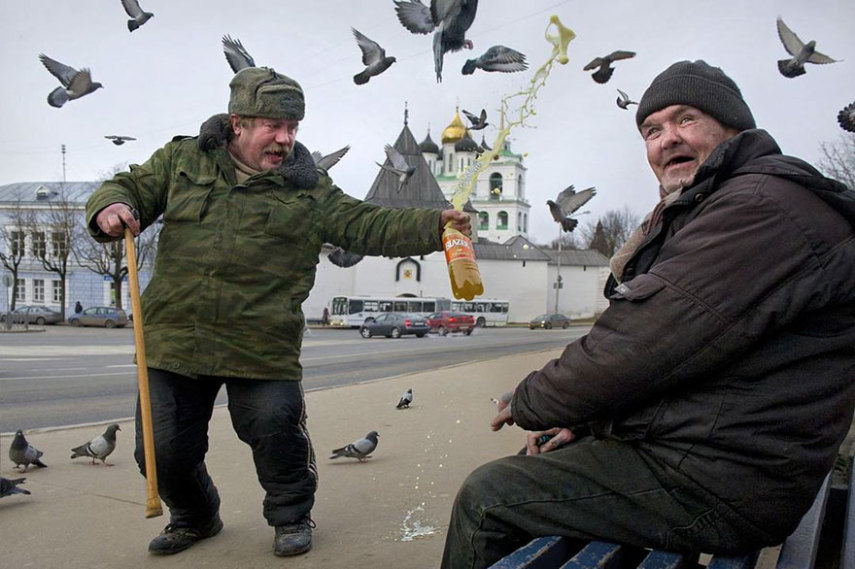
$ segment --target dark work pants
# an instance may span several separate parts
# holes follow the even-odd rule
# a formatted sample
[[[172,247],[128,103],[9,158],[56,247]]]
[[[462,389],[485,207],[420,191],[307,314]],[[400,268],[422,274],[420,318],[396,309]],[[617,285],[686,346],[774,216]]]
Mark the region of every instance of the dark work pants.
[[[208,426],[217,394],[222,384],[226,385],[229,410],[233,427],[239,438],[251,447],[258,479],[266,493],[263,504],[263,515],[272,526],[293,523],[311,511],[317,484],[317,474],[314,455],[306,426],[306,417],[301,383],[297,381],[276,381],[204,376],[194,379],[161,370],[149,368],[149,377],[159,494],[170,510],[171,523],[178,527],[190,527],[203,524],[218,512],[220,499],[204,461],[208,446]],[[145,474],[140,407],[138,398],[136,416],[136,442],[135,457],[141,472]]]
[[[597,539],[676,551],[701,551],[709,553],[736,553],[757,548],[759,544],[771,544],[770,537],[719,500],[680,474],[632,445],[612,440],[598,440],[588,437],[543,455],[506,457],[478,467],[463,483],[454,504],[442,562],[442,569],[486,568],[535,537],[557,535],[581,539]]]

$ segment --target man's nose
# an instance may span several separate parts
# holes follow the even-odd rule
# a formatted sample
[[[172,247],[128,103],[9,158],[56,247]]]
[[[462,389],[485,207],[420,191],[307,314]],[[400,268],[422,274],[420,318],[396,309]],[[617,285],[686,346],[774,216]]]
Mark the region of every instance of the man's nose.
[[[681,135],[676,125],[666,125],[662,127],[662,132],[660,136],[660,144],[664,147],[669,147],[679,143],[682,141]]]
[[[285,127],[283,127],[277,130],[275,138],[276,142],[280,144],[289,144],[293,143],[296,135],[296,131]]]

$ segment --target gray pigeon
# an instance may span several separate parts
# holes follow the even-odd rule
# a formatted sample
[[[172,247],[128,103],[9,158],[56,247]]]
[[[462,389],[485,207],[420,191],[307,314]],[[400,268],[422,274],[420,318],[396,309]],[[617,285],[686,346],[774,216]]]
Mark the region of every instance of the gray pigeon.
[[[528,67],[524,54],[510,48],[500,45],[491,46],[484,54],[476,58],[467,60],[462,69],[462,74],[466,75],[473,74],[476,69],[481,69],[488,72],[502,72],[506,73],[522,71]]]
[[[24,436],[22,431],[18,430],[15,434],[14,438],[10,446],[9,453],[10,460],[15,464],[16,469],[20,470],[23,465],[23,471],[26,472],[30,464],[40,467],[46,468],[48,466],[39,459],[43,456],[43,452],[30,445]]]
[[[253,58],[246,50],[240,41],[232,38],[228,35],[224,35],[222,39],[222,43],[225,57],[233,72],[236,73],[245,68],[256,66]]]
[[[838,113],[837,118],[839,125],[846,131],[855,133],[855,101],[849,105],[845,107]]]
[[[405,186],[415,172],[416,167],[409,165],[403,155],[390,145],[388,144],[384,146],[389,165],[377,163],[382,169],[391,173],[398,177],[398,193]]]
[[[441,83],[444,54],[450,51],[457,51],[463,48],[472,49],[472,41],[465,38],[466,32],[473,23],[477,9],[478,0],[431,0],[429,8],[419,0],[394,0],[396,12],[399,20],[404,27],[412,33],[421,34],[427,34],[435,31],[433,39],[433,49],[435,69],[437,81]]]
[[[377,448],[379,434],[375,431],[371,431],[362,439],[357,440],[343,447],[333,450],[330,459],[335,459],[343,456],[345,457],[356,458],[361,462],[367,458]]]
[[[489,124],[486,120],[487,117],[485,108],[482,110],[479,116],[477,116],[465,110],[461,110],[465,116],[471,123],[470,130],[480,130],[484,128]]]
[[[413,393],[410,387],[400,398],[399,402],[396,406],[397,409],[409,408],[409,406],[413,400]]]
[[[362,53],[362,63],[367,66],[363,71],[355,75],[353,79],[356,84],[361,85],[367,83],[371,77],[381,74],[395,62],[397,58],[390,56],[386,56],[385,51],[378,43],[370,39],[355,29],[351,28],[358,45]]]
[[[327,171],[340,161],[340,160],[349,150],[351,146],[347,145],[345,147],[326,155],[322,155],[321,153],[316,151],[312,152],[312,157],[317,167]]]
[[[140,6],[138,0],[122,0],[122,4],[127,14],[131,18],[127,23],[129,31],[132,32],[147,22],[147,21],[155,15],[150,12],[144,12]]]
[[[490,151],[493,149],[486,143],[484,135],[482,133],[482,140],[480,144],[480,147],[485,151]]]
[[[362,260],[364,256],[359,254],[353,253],[340,247],[335,247],[335,249],[328,254],[328,259],[334,264],[342,268],[347,268],[353,266]]]
[[[62,107],[67,101],[79,98],[103,87],[102,83],[92,81],[89,69],[83,68],[79,71],[69,66],[63,64],[41,53],[39,58],[45,67],[61,82],[62,86],[55,89],[48,96],[48,104],[57,108]]]
[[[804,63],[824,64],[833,63],[837,61],[815,50],[816,41],[812,40],[806,43],[802,42],[786,25],[779,16],[777,22],[778,35],[787,52],[794,57],[777,61],[779,72],[786,77],[793,78],[806,73]]]
[[[106,135],[105,138],[111,140],[115,145],[119,146],[123,145],[127,141],[133,141],[137,139],[128,136],[118,135]]]
[[[636,52],[619,50],[605,56],[595,58],[582,69],[588,71],[598,69],[591,75],[595,82],[603,84],[607,82],[612,76],[614,69],[611,65],[614,61],[631,58],[635,56]]]
[[[619,96],[616,100],[617,106],[625,110],[627,109],[629,105],[638,105],[638,103],[634,101],[630,100],[629,96],[626,93],[619,89],[617,89]]]
[[[574,185],[570,185],[559,194],[555,201],[547,200],[551,215],[556,222],[561,224],[563,230],[567,232],[572,232],[578,224],[578,220],[569,217],[595,195],[596,191],[594,187],[588,188],[577,193],[574,189]]]
[[[27,479],[23,477],[15,479],[10,479],[0,476],[0,498],[1,498],[15,494],[24,494],[29,495],[31,492],[22,488],[16,487]]]
[[[91,457],[91,464],[96,464],[96,459],[100,459],[105,466],[113,466],[110,464],[106,463],[106,458],[116,449],[116,431],[121,430],[118,424],[112,424],[107,427],[104,433],[79,446],[72,449],[71,459],[84,456]]]

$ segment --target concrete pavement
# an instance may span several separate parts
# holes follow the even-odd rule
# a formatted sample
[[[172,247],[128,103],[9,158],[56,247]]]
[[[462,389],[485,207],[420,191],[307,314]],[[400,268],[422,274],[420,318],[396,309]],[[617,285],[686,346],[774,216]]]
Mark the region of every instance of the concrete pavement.
[[[371,568],[426,569],[439,566],[452,501],[463,479],[479,464],[518,451],[524,443],[524,433],[514,426],[493,434],[488,425],[497,408],[490,400],[513,388],[525,375],[559,354],[559,350],[505,357],[373,382],[306,393],[309,426],[317,457],[320,481],[314,511],[314,547],[308,554],[293,558],[276,558],[272,552],[273,531],[261,515],[263,492],[257,481],[249,448],[235,437],[226,409],[217,407],[212,418],[207,466],[222,496],[221,514],[225,527],[221,534],[175,556],[157,557],[147,554],[147,544],[168,522],[168,516],[145,519],[145,483],[133,461],[133,421],[120,422],[117,450],[108,459],[114,466],[91,465],[87,459],[70,460],[70,449],[103,432],[103,425],[26,432],[28,441],[43,452],[48,469],[33,468],[21,475],[8,463],[9,436],[0,437],[0,474],[8,478],[27,476],[24,486],[32,495],[17,495],[0,499],[0,566],[70,569],[184,568],[256,568],[285,566],[300,569]],[[373,429],[379,431],[379,445],[372,458],[362,463],[349,459],[329,460],[329,450],[360,438]],[[414,402],[410,409],[398,410],[394,406],[406,388],[413,388]]]

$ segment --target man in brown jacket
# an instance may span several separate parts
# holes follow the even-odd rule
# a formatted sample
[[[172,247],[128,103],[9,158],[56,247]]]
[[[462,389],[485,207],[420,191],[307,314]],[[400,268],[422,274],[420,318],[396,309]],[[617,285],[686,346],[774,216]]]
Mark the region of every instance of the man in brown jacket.
[[[781,542],[798,524],[834,460],[852,419],[855,396],[855,195],[844,185],[826,178],[802,160],[783,155],[769,133],[758,129],[737,85],[721,70],[702,61],[681,61],[659,74],[642,97],[636,117],[650,166],[660,183],[661,201],[611,263],[613,273],[605,291],[611,304],[587,335],[567,346],[562,355],[526,377],[501,405],[492,428],[514,423],[528,431],[528,456],[506,457],[480,467],[464,482],[453,509],[442,566],[447,569],[486,567],[535,536],[552,535],[604,540],[677,551],[734,554]]]

